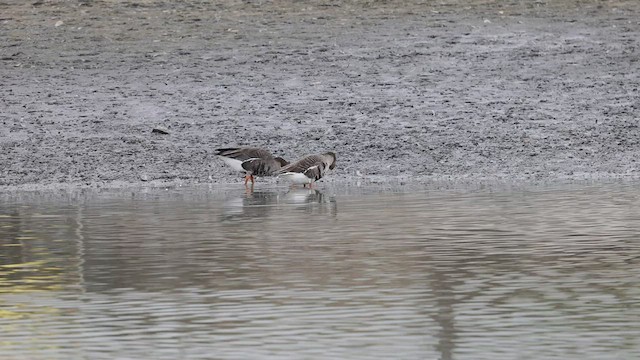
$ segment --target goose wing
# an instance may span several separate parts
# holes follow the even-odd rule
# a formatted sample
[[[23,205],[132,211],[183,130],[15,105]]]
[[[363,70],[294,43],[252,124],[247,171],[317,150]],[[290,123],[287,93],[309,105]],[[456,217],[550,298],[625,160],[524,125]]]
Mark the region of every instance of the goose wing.
[[[224,148],[216,149],[216,155],[226,157],[237,160],[243,161],[251,159],[271,159],[273,158],[272,154],[268,151],[260,148],[254,148],[245,147],[241,148]]]
[[[295,162],[284,167],[277,172],[280,173],[292,172],[296,173],[303,173],[311,168],[317,166],[322,165],[324,166],[323,158],[319,155],[311,155],[303,158]]]
[[[321,162],[320,164],[309,167],[306,171],[302,172],[307,177],[316,181],[320,179],[324,176],[325,170],[325,163]]]
[[[258,176],[269,176],[273,174],[281,168],[281,166],[279,162],[273,159],[252,158],[248,160],[243,161],[241,165],[243,169],[252,174]]]

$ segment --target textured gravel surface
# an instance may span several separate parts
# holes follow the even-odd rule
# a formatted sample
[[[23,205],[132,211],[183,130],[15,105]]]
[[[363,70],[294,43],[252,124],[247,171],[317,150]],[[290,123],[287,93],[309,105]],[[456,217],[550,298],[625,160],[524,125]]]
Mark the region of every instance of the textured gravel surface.
[[[333,149],[338,155],[338,169],[326,182],[539,181],[625,178],[638,178],[640,93],[640,1],[428,1],[424,2],[332,1],[94,1],[0,0],[0,189],[33,189],[60,186],[115,186],[119,184],[214,183],[240,182],[241,177],[213,156],[215,147],[244,145],[263,146],[288,159]],[[151,132],[155,127],[169,131],[168,135]]]

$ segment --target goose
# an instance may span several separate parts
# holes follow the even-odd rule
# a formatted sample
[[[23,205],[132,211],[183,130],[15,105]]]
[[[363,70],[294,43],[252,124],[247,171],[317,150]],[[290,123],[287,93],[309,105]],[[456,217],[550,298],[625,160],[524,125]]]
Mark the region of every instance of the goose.
[[[235,148],[224,148],[216,149],[216,155],[220,157],[225,163],[235,170],[245,173],[245,186],[250,179],[252,185],[255,181],[254,176],[271,176],[278,170],[289,163],[284,159],[280,157],[275,157],[267,150],[259,148],[247,147],[239,147]]]
[[[307,156],[295,162],[282,167],[273,174],[290,181],[294,184],[302,184],[305,188],[307,184],[312,188],[313,183],[326,175],[329,170],[333,170],[336,165],[336,154],[333,152],[326,152],[328,153]]]

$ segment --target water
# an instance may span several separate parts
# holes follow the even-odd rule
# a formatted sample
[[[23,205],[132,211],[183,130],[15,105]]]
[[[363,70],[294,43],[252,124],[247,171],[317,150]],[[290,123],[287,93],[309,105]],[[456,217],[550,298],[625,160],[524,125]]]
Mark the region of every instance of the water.
[[[0,211],[0,359],[368,359],[640,359],[640,198],[635,185],[568,186],[544,190],[455,192],[449,191],[390,193],[272,189],[246,194],[243,189],[167,189],[55,194],[3,194]]]

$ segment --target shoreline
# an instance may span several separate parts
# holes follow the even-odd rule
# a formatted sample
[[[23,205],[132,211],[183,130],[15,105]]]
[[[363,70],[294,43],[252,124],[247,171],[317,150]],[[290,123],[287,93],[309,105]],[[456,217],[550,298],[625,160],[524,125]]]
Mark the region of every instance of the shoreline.
[[[532,179],[528,178],[516,179],[503,179],[493,178],[473,179],[461,177],[409,177],[405,176],[397,177],[340,177],[336,179],[323,179],[315,184],[314,189],[321,191],[341,189],[360,189],[367,190],[386,189],[393,192],[427,191],[443,189],[452,190],[471,191],[481,189],[493,189],[499,191],[508,191],[514,189],[531,189],[547,187],[580,186],[594,186],[616,184],[637,184],[640,180],[640,176],[618,176],[586,174],[579,176],[560,178]],[[160,181],[134,182],[116,181],[100,183],[60,183],[38,184],[25,184],[6,186],[0,186],[0,195],[8,195],[18,193],[58,192],[65,193],[92,191],[141,191],[178,188],[191,189],[207,188],[211,190],[243,190],[247,189],[240,178],[237,182],[216,182]],[[293,188],[288,182],[261,178],[252,189],[258,191]]]

